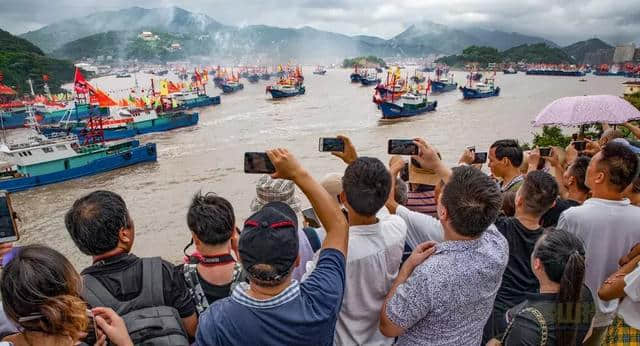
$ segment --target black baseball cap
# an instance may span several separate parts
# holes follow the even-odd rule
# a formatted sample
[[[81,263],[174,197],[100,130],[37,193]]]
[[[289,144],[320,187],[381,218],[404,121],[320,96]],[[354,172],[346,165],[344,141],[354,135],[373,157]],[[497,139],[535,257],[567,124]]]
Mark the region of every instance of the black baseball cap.
[[[257,212],[249,217],[245,223],[239,241],[239,255],[243,266],[252,277],[264,281],[278,281],[288,275],[298,256],[299,250],[298,227],[296,212],[284,202],[270,202]],[[275,270],[271,275],[267,275],[263,272],[257,272],[252,269],[258,264],[269,265]]]

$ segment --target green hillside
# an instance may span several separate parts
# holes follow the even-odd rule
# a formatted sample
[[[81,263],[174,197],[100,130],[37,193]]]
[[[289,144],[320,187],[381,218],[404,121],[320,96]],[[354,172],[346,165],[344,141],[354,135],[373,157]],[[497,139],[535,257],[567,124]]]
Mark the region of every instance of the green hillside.
[[[501,52],[494,48],[490,47],[471,46],[464,49],[462,54],[442,57],[436,60],[437,63],[444,63],[450,66],[461,67],[469,63],[479,63],[480,67],[485,67],[490,63],[514,62],[537,63],[572,64],[576,62],[565,52],[560,48],[551,47],[544,43],[526,44],[511,48]]]

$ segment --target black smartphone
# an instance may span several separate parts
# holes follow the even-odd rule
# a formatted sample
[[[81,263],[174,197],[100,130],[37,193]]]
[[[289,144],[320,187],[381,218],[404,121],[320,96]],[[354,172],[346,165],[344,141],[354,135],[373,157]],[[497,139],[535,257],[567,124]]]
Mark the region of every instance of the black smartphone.
[[[313,208],[309,208],[301,211],[304,218],[308,223],[310,227],[317,228],[318,228],[322,227]]]
[[[388,139],[388,154],[399,155],[418,155],[419,151],[417,146],[412,139]]]
[[[319,151],[322,152],[344,152],[345,146],[344,147],[344,142],[342,139],[338,138],[320,138],[319,141]]]
[[[549,157],[551,154],[551,147],[541,147],[540,149],[539,147],[540,156],[543,157]]]
[[[276,172],[275,168],[273,164],[268,157],[266,153],[262,152],[246,152],[244,156],[244,172],[251,174],[271,174]]]
[[[14,214],[11,202],[10,195],[5,191],[0,191],[0,243],[16,242],[19,238],[18,230],[15,221]]]
[[[584,151],[586,148],[586,141],[574,141],[572,144],[577,151]]]
[[[474,160],[472,164],[482,164],[486,163],[487,159],[487,152],[474,152]]]

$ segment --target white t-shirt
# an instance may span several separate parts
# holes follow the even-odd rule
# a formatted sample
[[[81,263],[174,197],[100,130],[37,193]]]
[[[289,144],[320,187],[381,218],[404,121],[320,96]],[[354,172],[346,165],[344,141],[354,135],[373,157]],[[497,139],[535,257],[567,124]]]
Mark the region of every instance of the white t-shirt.
[[[604,301],[598,297],[597,292],[602,283],[613,273],[618,269],[618,262],[619,258],[629,253],[632,247],[640,241],[640,208],[631,205],[629,200],[616,201],[594,198],[590,198],[584,202],[582,206],[573,207],[568,209],[561,214],[557,227],[572,233],[579,237],[583,242],[586,250],[586,260],[585,283],[592,293],[596,304],[596,313],[593,324],[594,327],[602,327],[610,325],[615,316],[615,312],[618,306],[618,300]]]
[[[379,330],[379,317],[382,305],[387,294],[398,273],[401,262],[407,230],[406,224],[400,217],[393,215],[379,216],[379,222],[373,225],[351,226],[349,230],[349,243],[346,267],[346,276],[344,296],[341,310],[337,320],[334,344],[339,345],[391,345],[394,339],[384,337]]]
[[[624,291],[626,295],[619,304],[618,312],[618,316],[624,320],[626,324],[636,329],[640,329],[640,262],[637,268],[624,277],[625,285]]]
[[[407,244],[414,250],[418,244],[428,241],[435,241],[439,243],[444,241],[444,232],[440,221],[432,216],[410,210],[402,205],[397,207],[396,214],[406,222],[407,226]]]

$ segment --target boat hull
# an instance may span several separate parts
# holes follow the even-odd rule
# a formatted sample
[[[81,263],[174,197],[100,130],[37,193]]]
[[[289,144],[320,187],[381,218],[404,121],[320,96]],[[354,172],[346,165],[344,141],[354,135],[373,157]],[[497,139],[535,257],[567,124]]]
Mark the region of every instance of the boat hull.
[[[517,74],[518,72],[519,71],[515,71],[503,70],[503,74]]]
[[[306,88],[304,87],[300,87],[296,92],[292,93],[285,92],[275,89],[270,89],[268,90],[271,94],[274,99],[277,99],[291,97],[305,94]]]
[[[223,93],[228,94],[233,93],[237,91],[241,90],[244,88],[243,84],[239,84],[235,86],[230,86],[226,84],[223,84],[222,87]]]
[[[432,93],[441,93],[456,90],[459,84],[455,83],[447,83],[436,81],[432,81],[431,84],[431,89]]]
[[[352,83],[359,83],[361,81],[362,77],[361,75],[356,73],[352,73],[350,76],[350,79]]]
[[[213,96],[201,95],[197,98],[183,101],[181,105],[185,109],[189,109],[201,107],[205,107],[213,105],[218,105],[222,102],[220,96]]]
[[[396,104],[388,102],[384,102],[379,105],[379,107],[382,113],[382,119],[388,120],[391,119],[397,119],[411,117],[426,113],[426,112],[435,111],[437,104],[437,100],[432,102],[427,102],[424,107],[416,108],[410,108],[410,109],[396,105]]]
[[[251,83],[258,83],[260,79],[261,78],[257,75],[249,75],[247,78],[247,80]]]
[[[496,87],[493,91],[483,92],[479,92],[475,89],[471,89],[466,87],[460,87],[460,89],[463,94],[463,98],[466,99],[473,99],[486,98],[490,97],[499,96],[500,91],[500,87]]]
[[[13,129],[20,128],[24,127],[26,116],[24,112],[18,113],[0,113],[0,128],[9,129]]]
[[[362,78],[360,81],[361,85],[363,86],[367,86],[376,85],[380,83],[382,81],[379,79],[371,80],[366,78]]]
[[[525,75],[540,75],[561,76],[566,76],[581,77],[586,75],[586,73],[582,71],[571,71],[551,70],[527,70]]]
[[[109,155],[95,159],[85,165],[56,172],[30,177],[15,178],[4,180],[0,180],[0,189],[10,192],[22,191],[40,186],[61,182],[82,177],[89,176],[145,162],[153,162],[157,161],[157,152],[155,143],[148,143],[143,146],[139,146],[139,141],[133,141],[132,146],[129,150],[115,154]]]

